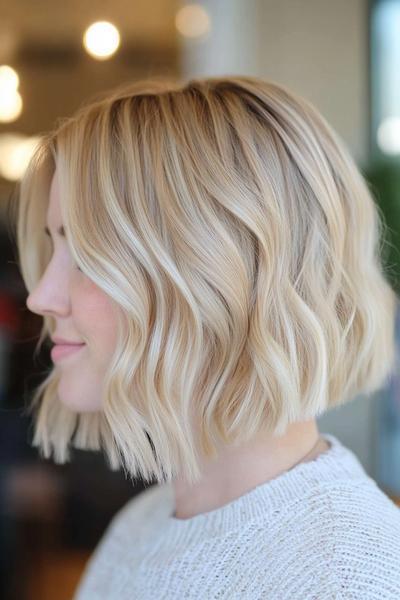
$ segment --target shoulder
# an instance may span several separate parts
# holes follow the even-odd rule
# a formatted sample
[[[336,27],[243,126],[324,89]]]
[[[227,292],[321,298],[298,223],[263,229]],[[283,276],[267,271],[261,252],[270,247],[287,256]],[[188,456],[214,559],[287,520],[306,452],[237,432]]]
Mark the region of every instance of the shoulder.
[[[152,517],[152,510],[156,515],[165,504],[162,500],[165,495],[165,488],[160,485],[153,485],[141,492],[129,501],[114,515],[87,562],[73,600],[105,598],[116,598],[116,588],[131,577],[133,555],[132,554],[132,542],[137,545],[142,538],[149,535],[150,526],[154,524]]]
[[[400,598],[400,509],[378,486],[373,479],[369,478],[350,489],[342,488],[341,495],[337,494],[332,505],[336,526],[334,533],[333,563],[343,595],[352,592],[355,597],[389,599]]]
[[[238,535],[246,540],[246,556],[251,580],[259,580],[262,593],[267,597],[278,590],[284,590],[284,597],[299,598],[317,597],[322,600],[326,598],[346,599],[351,598],[394,600],[400,597],[400,510],[368,476],[355,481],[339,480],[334,483],[318,483],[304,495],[273,513],[249,523],[246,531],[241,531]],[[282,573],[286,574],[282,580]]]
[[[146,529],[160,518],[164,517],[169,509],[169,490],[168,486],[161,484],[153,484],[138,494],[124,505],[112,518],[108,527],[104,535],[118,534],[119,535],[124,534],[131,535],[133,531],[138,538],[142,529]]]
[[[158,521],[158,517],[162,511],[166,509],[166,505],[163,501],[165,494],[164,486],[160,485],[152,485],[131,499],[117,511],[109,523],[98,543],[92,556],[92,562],[97,561],[102,558],[116,557],[123,553],[128,546],[132,543],[132,535],[137,542],[143,536],[148,535],[149,528]]]
[[[345,481],[321,487],[303,501],[302,512],[294,512],[302,516],[297,523],[292,522],[288,527],[293,529],[292,541],[297,552],[302,551],[307,557],[307,569],[321,578],[321,582],[328,577],[331,586],[337,590],[337,598],[390,599],[400,598],[400,509],[378,486],[374,480],[367,476],[357,481]]]

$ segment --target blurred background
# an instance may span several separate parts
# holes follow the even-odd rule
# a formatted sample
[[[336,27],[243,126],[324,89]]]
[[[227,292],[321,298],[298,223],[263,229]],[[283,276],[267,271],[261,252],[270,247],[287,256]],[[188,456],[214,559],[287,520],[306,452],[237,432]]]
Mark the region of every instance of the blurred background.
[[[317,107],[345,141],[368,183],[388,226],[383,255],[390,282],[399,295],[400,276],[400,0],[212,0],[195,3],[173,0],[99,1],[3,0],[0,6],[0,452],[0,598],[5,599],[63,600],[71,597],[86,562],[114,513],[145,486],[140,482],[127,481],[123,473],[109,471],[101,453],[74,451],[72,463],[60,466],[40,458],[31,446],[32,424],[24,412],[31,393],[51,364],[47,354],[32,358],[42,321],[25,307],[27,293],[20,275],[5,208],[41,134],[53,127],[57,118],[70,115],[89,97],[127,81],[154,75],[170,75],[185,78],[207,75],[247,74],[271,79],[306,97]],[[320,431],[332,433],[356,453],[368,473],[394,501],[400,503],[400,364],[387,385],[371,397],[357,397],[345,406],[330,411],[318,419]],[[399,345],[400,318],[398,313],[396,338]]]

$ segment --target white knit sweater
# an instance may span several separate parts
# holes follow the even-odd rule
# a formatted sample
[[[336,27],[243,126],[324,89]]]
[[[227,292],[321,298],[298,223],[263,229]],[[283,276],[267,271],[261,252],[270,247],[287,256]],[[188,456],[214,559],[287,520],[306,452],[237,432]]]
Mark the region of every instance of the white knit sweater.
[[[331,434],[322,433],[332,447],[310,462],[303,463],[267,482],[262,484],[222,507],[184,520],[175,518],[173,489],[171,484],[153,485],[131,500],[116,514],[90,559],[74,596],[74,600],[150,600],[262,599],[275,600],[400,599],[400,510],[366,473],[355,454]]]

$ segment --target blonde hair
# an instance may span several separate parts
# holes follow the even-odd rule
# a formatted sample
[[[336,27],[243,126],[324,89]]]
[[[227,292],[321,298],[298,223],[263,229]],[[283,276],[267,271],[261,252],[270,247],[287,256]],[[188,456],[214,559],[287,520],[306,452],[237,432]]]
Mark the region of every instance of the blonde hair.
[[[281,436],[290,423],[311,419],[361,393],[371,393],[387,382],[395,363],[394,325],[397,297],[384,275],[381,238],[384,223],[367,185],[342,141],[310,103],[278,84],[251,77],[201,78],[184,83],[157,79],[125,85],[80,107],[72,117],[62,119],[41,141],[20,184],[17,223],[17,241],[22,275],[29,293],[35,288],[48,263],[51,250],[43,233],[51,179],[56,167],[59,175],[63,219],[71,252],[78,265],[119,307],[118,343],[105,377],[102,411],[77,414],[57,400],[58,375],[53,368],[34,393],[31,409],[35,412],[34,446],[60,464],[70,460],[70,447],[104,450],[111,469],[122,467],[133,477],[162,482],[181,474],[194,483],[200,475],[199,452],[213,458],[221,444],[240,444],[263,432]],[[45,315],[38,346],[53,332],[53,320]]]

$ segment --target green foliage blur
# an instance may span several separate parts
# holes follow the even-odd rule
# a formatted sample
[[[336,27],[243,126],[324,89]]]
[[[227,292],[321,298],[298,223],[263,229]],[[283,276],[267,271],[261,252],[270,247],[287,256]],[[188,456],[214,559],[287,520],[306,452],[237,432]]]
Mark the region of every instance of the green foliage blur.
[[[381,241],[381,253],[386,275],[396,293],[400,296],[400,162],[399,158],[394,159],[388,158],[378,160],[371,164],[363,173],[376,202],[380,213],[383,218],[385,226]]]

